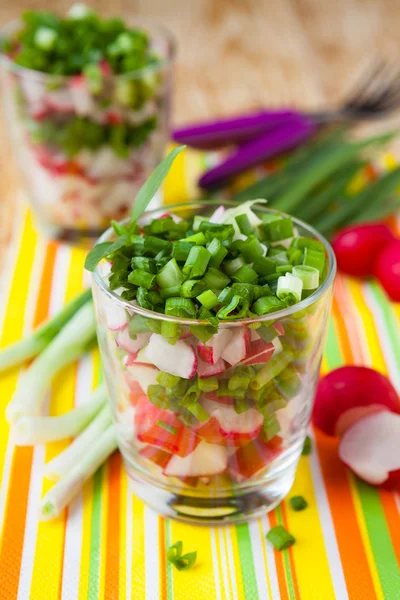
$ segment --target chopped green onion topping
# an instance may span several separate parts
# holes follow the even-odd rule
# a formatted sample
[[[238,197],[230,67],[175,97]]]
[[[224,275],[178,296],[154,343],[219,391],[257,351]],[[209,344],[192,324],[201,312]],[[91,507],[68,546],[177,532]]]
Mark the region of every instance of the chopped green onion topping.
[[[263,223],[262,227],[265,235],[266,240],[270,242],[274,242],[293,237],[293,226],[291,218],[287,217],[274,220],[267,223]]]
[[[304,266],[294,266],[292,270],[292,275],[301,279],[303,283],[303,290],[313,290],[318,288],[319,282],[320,274],[319,270],[313,267],[302,265]]]
[[[209,290],[208,290],[197,296],[197,300],[206,308],[210,310],[214,308],[219,304],[219,300],[218,298],[213,291]]]

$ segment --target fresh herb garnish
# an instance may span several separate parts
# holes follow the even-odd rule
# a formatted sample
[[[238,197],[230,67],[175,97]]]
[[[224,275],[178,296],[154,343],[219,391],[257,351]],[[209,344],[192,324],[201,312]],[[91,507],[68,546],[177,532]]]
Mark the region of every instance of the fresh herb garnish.
[[[179,570],[186,570],[190,568],[195,564],[197,556],[197,551],[196,551],[182,555],[183,546],[182,541],[178,541],[167,550],[167,560],[175,566]]]
[[[295,496],[289,499],[289,501],[292,508],[296,511],[301,511],[307,508],[308,504],[304,497],[300,496]]]
[[[301,454],[304,456],[308,456],[312,451],[312,441],[310,437],[311,436],[307,436],[304,442],[303,448]]]
[[[270,530],[266,535],[266,537],[276,550],[283,550],[288,548],[294,544],[296,540],[283,526],[279,525],[270,529]]]
[[[162,428],[173,435],[177,435],[177,430],[173,427],[169,425],[163,421],[162,420],[158,420],[156,423],[156,425]]]

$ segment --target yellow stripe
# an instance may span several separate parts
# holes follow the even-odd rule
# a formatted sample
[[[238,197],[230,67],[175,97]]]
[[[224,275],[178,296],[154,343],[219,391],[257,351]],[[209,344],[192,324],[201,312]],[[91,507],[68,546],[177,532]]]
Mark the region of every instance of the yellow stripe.
[[[308,600],[335,600],[335,595],[330,573],[329,565],[325,547],[323,534],[318,513],[317,502],[314,491],[310,467],[308,461],[302,459],[299,463],[294,484],[288,497],[300,495],[306,498],[309,504],[307,509],[297,513],[290,507],[288,498],[284,500],[288,524],[288,529],[296,539],[296,543],[292,548],[297,578],[302,597]]]
[[[213,600],[216,596],[216,587],[213,569],[210,563],[210,557],[212,556],[211,531],[208,527],[197,527],[170,520],[171,534],[171,545],[180,540],[183,542],[183,552],[185,553],[197,550],[198,556],[195,568],[189,573],[191,574],[190,581],[191,589],[196,590],[195,596],[196,600]],[[175,569],[173,579],[173,596],[174,600],[187,600],[187,573],[184,571],[179,571]]]
[[[131,495],[132,525],[132,600],[141,600],[146,597],[145,584],[145,551],[144,542],[145,538],[144,525],[144,504],[135,496]],[[154,551],[157,551],[158,540],[154,540]]]
[[[188,195],[188,189],[186,177],[187,177],[186,168],[186,152],[181,152],[176,158],[166,179],[163,188],[163,202],[165,205],[169,205],[188,201],[190,199]]]
[[[100,537],[100,557],[99,580],[99,598],[105,598],[105,576],[106,558],[107,526],[107,520],[109,496],[108,484],[109,472],[109,465],[107,461],[103,467],[101,490],[101,514]]]
[[[373,554],[367,529],[358,492],[357,491],[353,475],[349,471],[347,474],[349,481],[350,488],[354,504],[357,521],[360,532],[370,571],[374,586],[374,590],[378,600],[384,600],[384,597],[375,561]]]
[[[236,581],[236,586],[237,590],[238,598],[246,600],[245,598],[243,582],[239,549],[237,535],[236,526],[229,526],[229,532],[231,541],[233,558],[234,564],[234,574]]]
[[[127,475],[124,467],[122,465],[120,477],[120,552],[119,575],[119,598],[124,599],[126,598],[126,584],[127,562],[127,554],[126,550],[127,546],[126,525],[127,503],[127,492],[128,484]]]

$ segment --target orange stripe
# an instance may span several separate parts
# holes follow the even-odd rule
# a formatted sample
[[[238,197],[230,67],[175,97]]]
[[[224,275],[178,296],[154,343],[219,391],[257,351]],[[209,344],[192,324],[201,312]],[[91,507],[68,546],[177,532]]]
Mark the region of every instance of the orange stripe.
[[[380,499],[385,515],[392,543],[397,560],[400,566],[400,523],[399,512],[395,500],[394,493],[378,489]]]
[[[293,590],[296,598],[300,598],[300,592],[296,572],[292,548],[288,548],[288,554],[290,566],[291,575],[293,586]],[[281,501],[280,508],[285,529],[289,531],[289,527],[284,502]]]
[[[365,600],[376,600],[376,595],[359,527],[357,521],[356,513],[345,467],[338,457],[337,450],[337,440],[326,436],[314,429],[317,449],[334,526],[348,592],[350,598],[361,598]]]
[[[353,356],[351,351],[350,342],[348,335],[347,329],[341,314],[335,294],[334,296],[332,308],[332,313],[335,323],[337,331],[337,336],[338,342],[342,350],[342,353],[344,364],[349,365],[354,364]]]
[[[15,447],[12,463],[4,517],[4,523],[2,543],[0,554],[0,564],[7,565],[7,569],[0,569],[0,588],[7,600],[11,600],[17,597],[25,530],[28,496],[30,484],[31,469],[33,456],[33,447]],[[55,257],[55,244],[49,244],[46,250],[46,254],[33,325],[35,327],[45,319],[48,313],[49,302],[52,279],[52,273]]]
[[[108,600],[117,600],[119,597],[119,561],[120,513],[120,485],[121,455],[116,452],[110,459],[108,465],[108,503],[107,528],[105,566],[105,588],[104,597]]]
[[[158,517],[159,542],[158,546],[159,556],[159,570],[160,592],[160,600],[167,600],[167,575],[166,552],[166,538],[165,534],[166,520],[162,517]]]
[[[283,557],[282,553],[274,549],[274,554],[277,574],[280,592],[280,600],[289,600],[288,589],[285,573],[285,569],[283,561]],[[278,524],[275,510],[267,514],[271,528],[277,526]]]

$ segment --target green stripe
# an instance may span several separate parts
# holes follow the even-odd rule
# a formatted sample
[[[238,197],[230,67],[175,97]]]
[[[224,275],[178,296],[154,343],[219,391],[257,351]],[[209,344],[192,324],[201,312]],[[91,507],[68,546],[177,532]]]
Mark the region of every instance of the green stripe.
[[[239,550],[240,562],[245,598],[257,600],[259,599],[257,583],[254,565],[254,561],[249,528],[247,523],[236,525],[236,532]]]
[[[400,372],[400,351],[399,328],[399,324],[396,316],[382,289],[375,281],[367,286],[368,287],[379,306],[386,326],[386,333],[377,331],[380,338],[385,334],[388,336],[393,356],[395,360],[397,368]]]
[[[325,352],[327,364],[329,369],[332,370],[337,368],[343,365],[343,359],[341,353],[337,335],[335,329],[333,317],[329,317],[328,326],[326,348]]]
[[[167,559],[166,564],[166,568],[167,592],[167,596],[168,600],[173,600],[173,589],[172,580],[173,576],[172,569],[172,565]],[[171,525],[169,519],[164,519],[165,534],[166,546],[166,550],[168,550],[172,544],[171,541]]]
[[[390,600],[399,597],[400,589],[400,574],[387,523],[378,492],[375,488],[360,480],[355,478],[370,542],[383,593],[385,599]]]
[[[100,467],[93,477],[93,501],[92,508],[91,531],[90,549],[89,570],[88,595],[88,600],[98,600],[99,596],[100,562],[101,564],[101,494],[103,467]]]
[[[288,552],[287,549],[281,551],[283,555],[283,559],[285,568],[285,572],[287,585],[290,600],[295,600],[295,594],[290,564]],[[278,524],[284,526],[281,510],[279,505],[276,509],[276,513]]]

